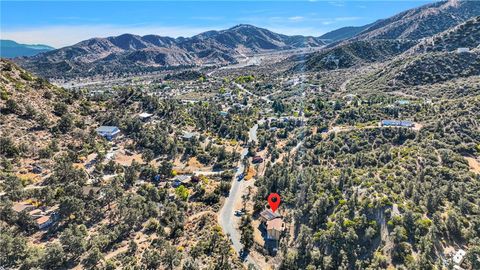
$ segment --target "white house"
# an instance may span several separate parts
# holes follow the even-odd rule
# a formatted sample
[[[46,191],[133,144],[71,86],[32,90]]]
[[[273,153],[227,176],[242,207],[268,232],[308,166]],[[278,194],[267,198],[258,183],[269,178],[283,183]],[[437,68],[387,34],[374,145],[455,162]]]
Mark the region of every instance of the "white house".
[[[461,47],[463,48],[457,48],[456,52],[459,53],[463,53],[468,52],[471,50],[468,48]]]
[[[462,249],[459,249],[454,255],[452,259],[455,264],[460,266],[462,263],[466,254],[466,251]]]
[[[100,127],[96,129],[97,133],[101,136],[107,139],[107,140],[111,140],[117,136],[120,132],[120,130],[115,126],[100,126]]]

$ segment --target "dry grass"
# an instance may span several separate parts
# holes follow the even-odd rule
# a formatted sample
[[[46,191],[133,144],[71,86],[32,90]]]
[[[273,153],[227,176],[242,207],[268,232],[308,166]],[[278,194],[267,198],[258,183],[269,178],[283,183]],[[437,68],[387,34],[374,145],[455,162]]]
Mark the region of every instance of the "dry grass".
[[[467,161],[470,167],[470,170],[478,174],[480,174],[480,161],[478,159],[471,157],[464,157]]]

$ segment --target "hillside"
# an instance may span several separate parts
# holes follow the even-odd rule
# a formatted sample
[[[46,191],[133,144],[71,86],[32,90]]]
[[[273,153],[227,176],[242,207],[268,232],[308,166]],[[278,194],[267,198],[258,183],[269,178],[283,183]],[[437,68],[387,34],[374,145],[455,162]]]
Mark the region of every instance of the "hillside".
[[[335,42],[351,38],[357,35],[363,31],[369,28],[372,24],[366,24],[368,25],[360,26],[352,26],[344,27],[331,31],[320,36],[319,39],[325,40],[329,42]]]
[[[194,270],[213,266],[217,269],[242,269],[239,261],[229,249],[229,242],[218,225],[215,213],[220,206],[221,198],[229,193],[231,177],[228,169],[237,164],[240,154],[222,149],[209,138],[212,143],[204,145],[194,139],[190,142],[178,140],[180,134],[174,131],[185,129],[186,122],[200,125],[203,131],[211,130],[210,134],[223,132],[221,137],[243,136],[241,127],[236,132],[230,127],[250,123],[251,115],[237,115],[234,120],[219,116],[217,106],[183,106],[174,100],[164,100],[146,95],[129,87],[118,89],[116,94],[100,100],[82,91],[67,91],[31,74],[7,60],[0,60],[0,161],[0,204],[1,220],[0,241],[8,244],[1,255],[2,266],[47,269],[93,268],[96,264],[110,268],[135,266],[137,260],[151,270],[162,264],[171,268],[191,264]],[[119,125],[123,133],[113,141],[108,141],[94,131],[101,124]],[[213,165],[226,171],[226,176],[218,174],[190,178],[192,171],[199,168],[210,169]],[[145,110],[155,110],[156,120],[162,122],[154,125],[139,120],[138,113]],[[178,187],[173,179],[177,173],[186,175],[192,182]],[[46,229],[39,225],[45,217],[51,222]],[[17,210],[18,205],[31,207],[29,211]],[[39,252],[39,257],[30,253],[31,248]],[[163,186],[157,181],[161,174]]]
[[[38,45],[20,44],[12,40],[0,40],[0,57],[7,58],[11,58],[25,56],[32,56],[44,52],[50,51],[56,49],[46,45]]]
[[[480,52],[478,49],[473,51],[461,53],[453,52],[443,52],[427,53],[416,55],[405,55],[387,64],[381,65],[371,72],[356,78],[351,82],[351,87],[367,91],[370,89],[380,89],[387,91],[408,89],[412,87],[426,86],[451,81],[456,85],[464,84],[466,81],[461,80],[456,82],[453,80],[471,78],[480,75]],[[474,95],[477,90],[472,89],[470,94]],[[470,88],[467,82],[467,87],[463,88]],[[463,95],[465,94],[457,93]]]
[[[86,135],[88,130],[84,126],[92,120],[84,114],[86,107],[81,108],[74,94],[67,92],[63,89],[52,85],[44,79],[37,77],[6,60],[0,60],[0,68],[1,72],[0,79],[0,108],[1,112],[0,125],[2,138],[7,142],[16,141],[7,156],[13,155],[18,156],[22,151],[25,156],[18,165],[23,166],[32,162],[39,157],[52,157],[53,153],[49,152],[49,142],[53,141],[55,137],[62,136],[62,140],[57,142],[57,151],[64,150],[68,147],[74,148],[78,138]]]
[[[219,65],[236,63],[236,58],[255,53],[309,47],[317,47],[325,44],[320,39],[312,37],[282,35],[260,28],[249,25],[238,25],[229,29],[220,31],[210,31],[188,38],[172,38],[153,35],[141,36],[126,34],[114,37],[88,39],[77,44],[28,58],[15,59],[20,65],[43,76],[52,77],[84,76],[117,72],[151,71],[169,67],[205,65]]]
[[[440,51],[453,51],[459,48],[464,48],[473,49],[480,46],[480,17],[476,17],[469,20],[461,24],[436,35],[430,38],[424,40],[415,46],[410,49],[407,53],[437,52]]]
[[[307,56],[306,61],[298,64],[293,69],[298,70],[317,71],[324,70],[330,70],[347,68],[362,64],[371,63],[388,59],[400,54],[413,46],[416,42],[407,41],[385,40],[366,40],[364,41],[354,41],[340,46],[336,46]]]
[[[383,20],[377,21],[367,29],[353,39],[412,39],[417,40],[422,38],[429,37],[455,26],[473,17],[480,15],[480,2],[476,1],[460,0],[449,0],[426,5],[418,8],[408,10],[399,14]]]

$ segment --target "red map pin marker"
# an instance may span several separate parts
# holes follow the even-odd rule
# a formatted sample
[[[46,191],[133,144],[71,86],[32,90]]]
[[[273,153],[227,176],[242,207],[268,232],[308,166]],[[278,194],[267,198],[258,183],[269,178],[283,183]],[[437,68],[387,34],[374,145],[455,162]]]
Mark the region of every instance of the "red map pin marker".
[[[275,212],[277,209],[280,203],[280,196],[276,193],[271,193],[268,197],[268,202],[272,211]]]

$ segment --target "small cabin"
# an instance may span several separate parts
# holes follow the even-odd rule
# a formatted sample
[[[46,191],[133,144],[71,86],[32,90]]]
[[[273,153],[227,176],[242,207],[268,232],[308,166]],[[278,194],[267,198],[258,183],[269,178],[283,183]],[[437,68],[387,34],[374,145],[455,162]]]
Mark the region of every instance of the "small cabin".
[[[101,136],[110,141],[114,139],[120,132],[119,128],[115,126],[100,126],[100,127],[96,129],[97,133]]]
[[[461,47],[462,48],[457,48],[456,51],[458,53],[467,53],[471,50],[469,48]]]

